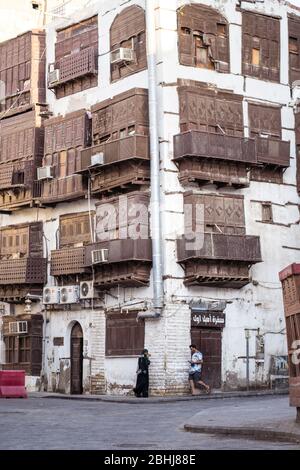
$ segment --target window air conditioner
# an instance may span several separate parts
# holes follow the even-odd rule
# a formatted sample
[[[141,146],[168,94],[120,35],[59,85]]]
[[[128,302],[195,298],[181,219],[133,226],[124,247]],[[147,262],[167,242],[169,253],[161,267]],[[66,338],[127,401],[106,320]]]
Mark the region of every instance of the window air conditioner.
[[[41,167],[37,168],[37,178],[39,181],[42,180],[47,179],[51,179],[53,178],[52,173],[52,166],[43,166],[45,167]]]
[[[9,333],[14,334],[19,334],[23,333],[23,334],[28,332],[28,322],[26,321],[19,321],[15,322],[9,322]]]
[[[103,152],[99,152],[101,153],[96,153],[96,154],[91,156],[91,166],[102,165],[104,164],[104,156]]]
[[[48,74],[48,86],[49,88],[54,86],[55,85],[59,82],[60,75],[59,73],[59,69],[54,69],[50,71],[49,69]]]
[[[135,60],[135,54],[133,49],[125,48],[120,48],[113,51],[111,51],[111,64],[116,64],[124,62],[134,62]]]
[[[92,253],[92,265],[104,263],[108,261],[108,249],[101,249],[99,250],[93,250]]]

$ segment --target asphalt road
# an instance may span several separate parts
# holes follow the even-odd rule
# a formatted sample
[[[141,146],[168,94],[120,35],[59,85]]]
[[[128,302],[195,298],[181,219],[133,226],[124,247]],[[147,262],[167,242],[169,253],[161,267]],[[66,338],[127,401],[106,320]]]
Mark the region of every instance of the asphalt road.
[[[249,449],[265,449],[269,450],[282,449],[299,449],[299,445],[265,442],[189,433],[183,430],[183,425],[191,416],[205,408],[210,407],[213,413],[217,413],[219,408],[229,406],[240,401],[264,400],[261,398],[242,398],[149,404],[135,404],[80,401],[58,399],[36,398],[30,398],[25,400],[5,399],[0,399],[0,450],[151,450],[162,450]],[[276,398],[274,398],[274,409],[276,409]]]

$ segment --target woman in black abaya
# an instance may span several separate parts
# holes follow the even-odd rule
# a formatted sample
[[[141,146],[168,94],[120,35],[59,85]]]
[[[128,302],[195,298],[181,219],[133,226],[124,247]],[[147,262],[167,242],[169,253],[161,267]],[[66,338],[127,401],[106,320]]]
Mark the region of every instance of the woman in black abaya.
[[[135,394],[136,397],[148,397],[149,379],[149,371],[148,371],[150,363],[149,356],[150,356],[147,349],[144,349],[141,354],[141,355],[138,360],[138,364],[137,377],[136,386],[133,390]]]

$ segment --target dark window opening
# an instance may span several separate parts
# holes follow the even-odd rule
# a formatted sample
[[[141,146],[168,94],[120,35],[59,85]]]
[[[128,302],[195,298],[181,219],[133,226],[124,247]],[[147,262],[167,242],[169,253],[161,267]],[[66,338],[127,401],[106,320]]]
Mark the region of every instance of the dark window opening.
[[[5,338],[5,347],[6,359],[6,363],[15,363],[15,354],[17,337],[11,336],[9,336]]]
[[[226,24],[218,23],[217,24],[217,35],[219,36],[226,37]]]
[[[24,363],[29,363],[30,361],[30,338],[27,336],[20,336],[19,339],[19,361],[17,362]]]
[[[298,46],[298,42],[297,38],[289,37],[289,52],[293,54],[297,54],[299,53]]]
[[[268,223],[274,222],[273,221],[272,204],[270,203],[266,203],[262,204],[262,221]]]
[[[181,28],[181,30],[183,35],[190,35],[191,33],[191,29],[185,27]]]

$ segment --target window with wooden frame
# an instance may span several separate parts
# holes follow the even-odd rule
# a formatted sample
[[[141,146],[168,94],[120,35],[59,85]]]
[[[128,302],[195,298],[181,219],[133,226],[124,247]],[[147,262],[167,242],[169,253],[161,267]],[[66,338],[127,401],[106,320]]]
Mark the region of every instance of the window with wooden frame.
[[[298,55],[299,52],[298,47],[298,39],[293,37],[289,37],[289,53]]]
[[[300,80],[300,17],[295,15],[288,15],[289,44],[289,83],[292,85],[294,81]]]
[[[59,70],[58,82],[53,84],[48,83],[49,86],[55,89],[56,97],[59,98],[66,96],[97,86],[98,82],[98,16],[93,17],[82,21],[57,31],[57,40],[55,44],[55,63],[50,65],[49,72],[55,70]]]
[[[273,217],[272,204],[268,202],[269,203],[265,202],[267,203],[262,203],[262,222],[266,223],[270,223],[273,222]]]
[[[108,314],[106,318],[106,356],[136,356],[140,354],[144,347],[145,326],[144,321],[137,321],[137,312],[132,312],[128,313],[124,312],[125,313],[116,313]]]
[[[244,75],[252,76],[260,79],[280,82],[280,19],[273,17],[248,11],[242,11],[242,71]]]
[[[11,364],[12,364],[17,362],[16,351],[17,353],[17,344],[18,338],[15,336],[6,336],[8,337],[4,337],[5,349],[5,362]]]
[[[183,132],[190,130],[198,130],[211,133],[224,134],[241,137],[244,135],[243,109],[242,105],[243,97],[240,95],[216,89],[212,89],[199,82],[192,81],[185,86],[181,86],[180,81],[178,89],[180,110],[180,131]],[[195,110],[201,110],[201,112],[195,112]]]
[[[220,72],[229,72],[229,39],[228,24],[225,18],[216,10],[205,6],[193,4],[184,6],[179,8],[177,13],[178,29],[179,51],[179,64],[216,70]]]
[[[18,362],[21,363],[29,363],[30,361],[31,348],[30,341],[30,337],[28,336],[19,336],[19,358]]]
[[[252,65],[259,66],[260,64],[260,49],[258,48],[253,48],[252,51]]]
[[[250,137],[256,137],[281,139],[281,108],[262,104],[254,103],[248,103],[248,113],[249,117]]]
[[[60,240],[59,244],[60,248],[69,247],[80,246],[88,244],[92,242],[92,237],[90,223],[92,224],[92,230],[94,230],[94,220],[95,212],[92,210],[91,215],[87,212],[83,213],[71,214],[60,216],[59,231],[60,235],[59,240]]]
[[[195,50],[194,54],[195,62],[195,66],[205,68],[214,69],[214,65],[210,58],[209,50],[209,46],[204,43],[203,37],[200,32],[197,31],[193,33],[193,39]]]
[[[11,226],[13,227],[7,227],[0,231],[1,235],[0,257],[3,259],[15,258],[17,257],[21,258],[29,254],[29,249],[28,238],[29,226],[21,227]]]
[[[145,12],[141,7],[134,5],[124,9],[117,15],[110,28],[110,42],[111,58],[115,57],[114,51],[115,52],[122,48],[131,50],[132,52],[131,58],[119,58],[119,60],[111,64],[111,80],[115,81],[147,68],[146,37],[146,29]]]

